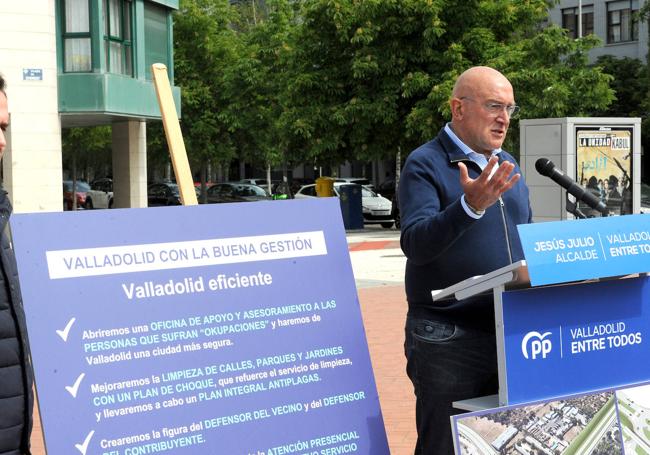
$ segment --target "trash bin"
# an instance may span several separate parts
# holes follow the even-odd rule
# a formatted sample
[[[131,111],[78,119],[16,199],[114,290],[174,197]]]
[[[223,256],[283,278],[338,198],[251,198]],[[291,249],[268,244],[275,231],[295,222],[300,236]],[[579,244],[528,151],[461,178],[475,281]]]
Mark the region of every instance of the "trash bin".
[[[347,184],[336,187],[339,193],[341,209],[345,230],[358,229],[363,229],[364,223],[362,209],[362,186],[357,184]]]
[[[334,196],[333,185],[334,179],[330,177],[320,177],[315,180],[316,188],[316,193],[318,197],[330,197]]]

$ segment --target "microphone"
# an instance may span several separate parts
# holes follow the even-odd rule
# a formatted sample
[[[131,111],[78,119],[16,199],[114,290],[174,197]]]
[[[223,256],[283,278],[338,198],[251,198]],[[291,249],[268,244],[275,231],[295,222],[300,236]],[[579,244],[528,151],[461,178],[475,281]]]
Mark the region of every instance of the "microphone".
[[[535,167],[539,174],[550,178],[559,185],[576,198],[576,202],[581,201],[590,207],[606,216],[608,212],[606,205],[596,196],[577,183],[554,165],[554,163],[546,158],[540,158],[535,162]]]

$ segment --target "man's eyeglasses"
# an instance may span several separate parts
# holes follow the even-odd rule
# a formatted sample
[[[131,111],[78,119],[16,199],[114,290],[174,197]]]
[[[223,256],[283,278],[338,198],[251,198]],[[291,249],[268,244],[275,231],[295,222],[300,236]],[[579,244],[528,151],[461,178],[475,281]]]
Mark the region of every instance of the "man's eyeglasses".
[[[486,103],[482,103],[482,106],[491,114],[496,115],[505,110],[509,117],[511,118],[515,117],[518,113],[520,108],[516,105],[508,105],[500,103],[492,102],[488,102]],[[472,98],[466,97],[461,97],[460,100],[466,100],[474,102],[478,102]]]

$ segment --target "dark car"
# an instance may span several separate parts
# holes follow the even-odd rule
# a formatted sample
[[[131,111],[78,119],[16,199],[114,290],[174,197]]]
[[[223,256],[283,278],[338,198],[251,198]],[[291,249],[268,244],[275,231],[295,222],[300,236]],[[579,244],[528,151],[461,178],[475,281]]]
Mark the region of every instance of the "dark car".
[[[650,207],[650,185],[643,183],[641,185],[641,210],[646,213],[649,211]]]
[[[168,182],[164,182],[160,183],[154,183],[149,185],[147,190],[148,196],[148,207],[159,206],[166,206],[181,205],[180,193],[178,185],[176,183]]]
[[[263,188],[256,185],[238,182],[228,182],[216,184],[209,188],[207,192],[207,203],[214,203],[247,202],[266,200],[272,200],[272,196]]]
[[[90,186],[85,182],[77,180],[75,185],[76,201],[76,208],[79,209],[84,208],[86,200],[87,192],[90,191]],[[63,180],[63,206],[64,210],[73,210],[73,182],[70,180]]]
[[[380,194],[388,199],[393,200],[395,193],[395,178],[389,178],[383,182],[377,187],[376,191]]]

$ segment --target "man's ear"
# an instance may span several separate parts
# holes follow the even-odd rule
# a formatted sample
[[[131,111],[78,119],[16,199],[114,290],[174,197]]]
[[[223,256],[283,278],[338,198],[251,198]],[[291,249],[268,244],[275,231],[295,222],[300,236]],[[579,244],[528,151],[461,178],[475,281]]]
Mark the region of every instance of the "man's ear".
[[[460,99],[456,98],[451,98],[450,103],[451,112],[452,116],[452,119],[462,119],[463,115],[463,104]]]

